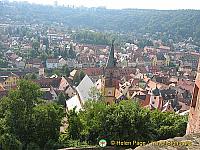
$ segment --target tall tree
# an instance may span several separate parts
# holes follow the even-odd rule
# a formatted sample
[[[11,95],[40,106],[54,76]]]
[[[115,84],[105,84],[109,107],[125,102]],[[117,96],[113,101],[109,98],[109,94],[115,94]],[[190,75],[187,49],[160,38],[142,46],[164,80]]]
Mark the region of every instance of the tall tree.
[[[62,68],[64,75],[64,76],[69,77],[70,73],[70,70],[68,66],[66,65],[62,67]]]
[[[35,107],[34,108],[33,120],[34,125],[34,129],[35,129],[33,133],[33,139],[32,141],[36,143],[40,146],[40,148],[44,149],[45,146],[49,140],[52,140],[57,141],[59,137],[61,122],[62,118],[64,117],[64,113],[63,108],[57,105],[58,104],[53,104],[49,103],[47,104],[43,103],[45,104],[38,105]]]
[[[4,125],[0,127],[0,132],[4,133],[8,133],[10,135],[15,135],[16,139],[20,141],[25,149],[30,146],[34,143],[40,146],[41,149],[44,149],[45,144],[51,139],[56,141],[58,140],[61,123],[61,121],[64,116],[64,112],[63,108],[58,105],[54,103],[47,103],[43,100],[40,99],[41,95],[40,87],[36,84],[30,81],[26,80],[21,80],[18,84],[18,89],[14,90],[9,93],[8,97],[3,98],[0,102],[0,120],[3,120]]]
[[[38,51],[40,47],[40,43],[36,40],[34,40],[32,44],[32,48],[36,51],[38,52]]]
[[[62,107],[66,108],[66,95],[65,97],[64,93],[60,93],[58,97],[58,104],[64,106]]]
[[[85,77],[85,73],[81,70],[79,74],[80,81]]]
[[[69,58],[74,59],[76,56],[73,46],[73,45],[74,44],[70,43],[69,56]]]
[[[41,96],[41,94],[39,86],[35,84],[25,80],[21,80],[23,81],[19,82],[19,89],[17,90],[11,91],[8,97],[9,109],[9,110],[6,114],[6,123],[8,127],[9,125],[9,132],[17,136],[20,140],[21,141],[23,141],[25,145],[32,141],[32,133],[34,132],[33,119],[33,107],[37,105],[39,97]]]

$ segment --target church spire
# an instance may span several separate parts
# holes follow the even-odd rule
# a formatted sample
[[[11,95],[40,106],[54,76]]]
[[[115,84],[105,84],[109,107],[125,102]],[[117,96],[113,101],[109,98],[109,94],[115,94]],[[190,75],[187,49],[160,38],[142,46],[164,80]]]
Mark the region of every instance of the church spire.
[[[114,41],[115,41],[113,38],[111,48],[109,55],[108,62],[107,60],[106,68],[115,68],[116,66],[116,64],[114,56]]]

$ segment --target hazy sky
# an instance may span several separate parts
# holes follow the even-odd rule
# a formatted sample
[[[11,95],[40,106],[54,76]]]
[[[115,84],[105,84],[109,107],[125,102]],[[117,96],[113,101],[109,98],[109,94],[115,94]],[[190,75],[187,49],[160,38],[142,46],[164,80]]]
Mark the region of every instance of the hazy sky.
[[[200,0],[58,0],[57,1],[61,6],[61,4],[70,5],[80,6],[93,7],[104,6],[108,8],[135,8],[154,9],[200,9]],[[49,4],[54,4],[54,3],[56,0],[15,0],[18,1],[28,1],[32,3]]]

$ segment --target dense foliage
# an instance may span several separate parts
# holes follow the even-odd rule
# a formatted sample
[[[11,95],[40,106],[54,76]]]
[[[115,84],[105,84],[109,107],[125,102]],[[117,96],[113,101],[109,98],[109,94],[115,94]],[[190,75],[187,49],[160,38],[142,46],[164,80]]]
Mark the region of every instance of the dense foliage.
[[[86,141],[90,144],[98,144],[98,141],[103,138],[107,140],[108,142],[112,140],[117,141],[143,141],[145,142],[171,138],[177,136],[183,136],[185,133],[187,122],[187,116],[181,116],[175,113],[163,112],[157,111],[159,110],[152,111],[140,107],[138,103],[133,102],[129,101],[123,101],[118,104],[116,104],[109,106],[101,102],[93,101],[89,101],[85,106],[84,110],[79,112],[79,113],[74,110],[70,111],[68,115],[69,127],[67,131],[71,139],[75,140]]]
[[[67,26],[70,27],[86,28],[104,31],[115,31],[121,33],[128,33],[127,32],[136,34],[153,33],[158,32],[156,36],[167,38],[174,38],[176,39],[192,37],[197,40],[200,39],[200,10],[151,10],[129,9],[116,10],[101,8],[84,8],[58,7],[37,5],[33,5],[26,3],[11,3],[9,4],[0,4],[0,18],[1,22],[8,22],[9,18],[17,22],[22,22],[34,24],[42,23],[47,24],[58,23],[62,23]]]
[[[18,86],[19,88],[10,92],[8,97],[1,99],[0,104],[0,145],[4,150],[10,149],[14,149],[18,150],[23,148],[24,149],[32,149],[33,147],[37,148],[44,149],[47,144],[49,140],[53,140],[56,142],[58,141],[59,137],[61,122],[62,118],[64,117],[64,113],[63,108],[54,103],[48,103],[40,99],[41,94],[39,86],[31,82],[26,80],[20,81]]]
[[[123,36],[113,33],[102,32],[98,32],[87,30],[80,30],[76,31],[76,32],[72,34],[72,38],[76,41],[80,42],[81,43],[91,44],[98,45],[110,45],[113,38],[114,39],[115,39],[116,46],[120,45],[121,43],[125,41],[126,37],[122,38]]]
[[[85,76],[85,74],[81,69],[81,71],[77,73],[77,76],[76,74],[73,80],[73,82],[77,87],[79,84]]]

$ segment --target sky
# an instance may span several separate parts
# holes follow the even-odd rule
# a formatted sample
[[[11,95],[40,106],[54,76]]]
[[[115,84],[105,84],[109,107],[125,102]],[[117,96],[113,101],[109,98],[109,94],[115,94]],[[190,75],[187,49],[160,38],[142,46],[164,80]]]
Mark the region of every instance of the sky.
[[[159,9],[163,10],[180,9],[200,9],[200,0],[57,0],[58,4],[59,5],[72,5],[77,6],[96,7],[103,6],[107,8],[115,9],[130,8],[149,9]],[[51,4],[51,5],[55,4],[55,2],[56,0],[14,0],[16,1],[27,1],[31,3],[46,4]]]

